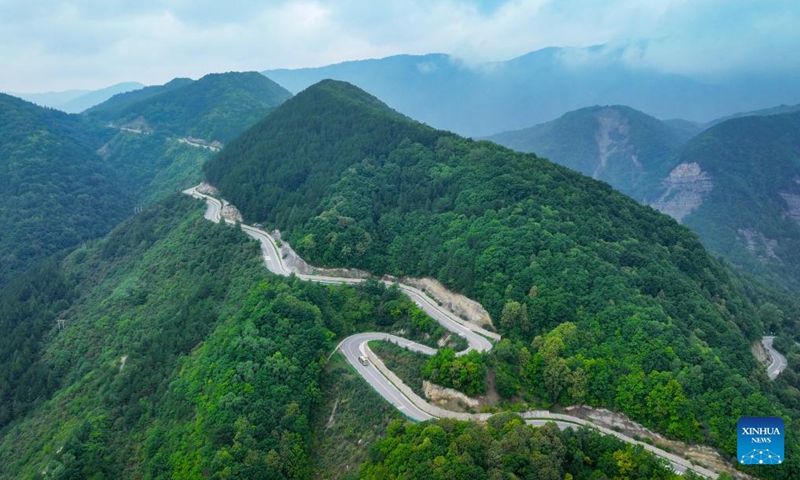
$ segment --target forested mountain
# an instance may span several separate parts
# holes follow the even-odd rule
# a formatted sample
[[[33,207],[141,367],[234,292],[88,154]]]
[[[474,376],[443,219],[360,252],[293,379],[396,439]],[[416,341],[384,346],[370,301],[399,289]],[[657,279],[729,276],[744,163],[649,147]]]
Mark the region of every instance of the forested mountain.
[[[134,197],[138,205],[145,205],[162,198],[167,194],[190,187],[201,180],[200,168],[218,147],[212,140],[226,141],[242,132],[291,95],[287,91],[257,73],[228,73],[208,75],[196,81],[179,78],[160,86],[154,86],[116,96],[85,113],[89,120],[111,125],[118,133],[98,151],[111,167],[124,179],[124,186]]]
[[[498,393],[507,398],[524,399],[530,407],[585,403],[613,408],[674,438],[712,443],[731,455],[736,447],[735,421],[742,415],[777,415],[798,419],[799,398],[789,392],[798,387],[795,375],[786,383],[772,384],[748,350],[765,329],[759,311],[767,306],[765,300],[707,254],[697,236],[668,217],[612,190],[609,186],[532,155],[514,152],[489,142],[476,142],[405,119],[356,86],[325,80],[300,93],[234,141],[204,167],[209,180],[251,220],[279,228],[300,254],[315,264],[364,268],[378,274],[431,276],[486,306],[504,338],[493,354]],[[775,472],[798,468],[799,455],[788,454],[789,462]],[[795,451],[800,442],[786,438]],[[777,328],[795,328],[788,320]]]
[[[797,76],[741,80],[733,76],[714,84],[631,64],[629,53],[641,49],[637,44],[580,48],[545,48],[505,61],[470,64],[445,54],[401,55],[381,59],[346,62],[317,68],[266,70],[264,74],[295,93],[326,78],[350,82],[372,93],[400,112],[436,127],[471,136],[485,136],[505,131],[521,129],[552,120],[570,111],[592,105],[627,105],[660,118],[681,118],[703,122],[736,112],[756,109],[785,102],[800,102]]]
[[[115,98],[87,112],[90,117],[113,123],[118,126],[149,132],[167,133],[174,136],[200,138],[209,142],[216,141],[227,142],[289,98],[291,94],[279,85],[255,72],[232,72],[221,74],[210,74],[188,84],[185,79],[176,79],[165,85]]]
[[[0,478],[167,478],[198,479],[207,477],[256,478],[309,478],[313,471],[311,420],[322,397],[319,382],[327,361],[341,337],[360,331],[396,330],[427,337],[434,345],[445,332],[434,329],[421,330],[410,318],[424,315],[398,290],[373,281],[357,288],[319,284],[271,275],[265,270],[258,245],[236,229],[204,220],[199,202],[177,194],[128,219],[105,238],[45,262],[0,290],[0,436]],[[383,401],[368,389],[362,400]]]
[[[648,200],[656,207],[674,216],[700,234],[701,239],[713,252],[725,256],[734,263],[760,275],[775,285],[796,289],[800,287],[800,171],[800,112],[780,115],[748,116],[725,121],[705,131],[682,147],[670,161],[670,173]]]
[[[105,234],[131,211],[132,205],[130,195],[120,189],[121,184],[117,175],[94,151],[95,146],[106,138],[108,134],[87,124],[81,118],[53,110],[39,107],[16,98],[0,94],[0,227],[0,286],[35,262],[60,250]]]
[[[55,108],[68,113],[79,113],[93,106],[101,103],[118,94],[131,91],[142,88],[144,86],[137,82],[124,82],[93,91],[89,90],[72,90],[61,92],[56,92],[25,94],[12,94],[18,97],[37,104],[41,106]]]
[[[117,94],[105,101],[85,110],[83,114],[92,114],[102,119],[112,120],[119,117],[125,107],[137,102],[171,90],[191,84],[193,80],[186,78],[176,78],[163,85],[158,85],[148,86],[139,89]]]
[[[625,106],[594,106],[572,111],[555,120],[522,130],[506,132],[487,137],[487,139],[521,152],[532,152],[592,177],[609,183],[630,196],[641,199],[664,178],[669,156],[681,145],[692,136],[692,131],[685,128],[674,128],[655,118]]]

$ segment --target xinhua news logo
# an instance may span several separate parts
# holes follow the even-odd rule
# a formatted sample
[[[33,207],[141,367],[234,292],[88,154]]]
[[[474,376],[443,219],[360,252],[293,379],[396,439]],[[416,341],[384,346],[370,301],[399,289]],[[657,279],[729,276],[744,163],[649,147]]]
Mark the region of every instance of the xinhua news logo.
[[[784,463],[784,421],[777,417],[743,417],[738,421],[737,428],[738,432],[737,455],[740,464],[751,465],[776,465]]]

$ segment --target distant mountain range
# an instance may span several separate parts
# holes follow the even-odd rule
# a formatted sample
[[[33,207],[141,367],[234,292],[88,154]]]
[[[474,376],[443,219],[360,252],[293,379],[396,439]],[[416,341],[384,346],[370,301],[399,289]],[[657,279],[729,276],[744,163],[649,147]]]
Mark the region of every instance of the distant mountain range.
[[[101,89],[92,91],[90,90],[71,90],[60,92],[34,93],[11,93],[13,95],[41,106],[53,108],[69,113],[79,113],[93,106],[103,102],[117,94],[134,90],[141,89],[144,85],[137,82],[124,82]]]
[[[627,105],[660,118],[682,118],[701,123],[736,112],[752,110],[789,101],[800,103],[800,80],[789,77],[774,79],[731,79],[714,84],[629,64],[624,49],[598,46],[586,48],[546,48],[506,61],[468,65],[446,54],[401,55],[379,59],[347,62],[316,68],[266,70],[264,74],[295,93],[325,78],[347,81],[383,99],[388,105],[402,113],[436,127],[471,136],[483,136],[527,127],[554,119],[569,111],[591,105]]]
[[[774,285],[791,288],[800,287],[800,211],[800,106],[782,106],[735,114],[702,125],[680,120],[661,121],[628,107],[616,106],[586,108],[570,112],[555,120],[526,129],[493,135],[488,139],[517,150],[536,153],[597,179],[606,181],[619,190],[670,215],[698,232],[706,245],[714,252],[722,255]]]
[[[595,106],[572,111],[555,120],[525,129],[507,132],[491,136],[487,139],[516,150],[535,153],[599,180],[606,181],[621,191],[642,201],[652,189],[654,183],[659,183],[665,174],[664,170],[671,154],[694,134],[691,129],[674,124],[668,124],[627,106]]]

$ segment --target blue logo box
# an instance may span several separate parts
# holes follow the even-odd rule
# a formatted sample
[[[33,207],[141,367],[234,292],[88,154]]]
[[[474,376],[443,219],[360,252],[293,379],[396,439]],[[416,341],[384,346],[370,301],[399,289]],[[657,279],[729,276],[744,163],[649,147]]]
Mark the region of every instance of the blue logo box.
[[[740,464],[751,465],[774,465],[781,464],[785,461],[784,454],[784,420],[778,417],[742,417],[737,423],[737,457]]]

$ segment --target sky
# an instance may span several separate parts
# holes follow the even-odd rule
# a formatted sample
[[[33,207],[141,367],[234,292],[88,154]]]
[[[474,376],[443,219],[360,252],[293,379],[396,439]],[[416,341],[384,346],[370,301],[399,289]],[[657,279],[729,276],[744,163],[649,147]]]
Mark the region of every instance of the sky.
[[[467,66],[512,58],[547,46],[578,47],[602,44],[622,46],[626,61],[634,65],[701,78],[741,73],[797,74],[800,70],[800,0],[305,0],[0,0],[0,91],[28,93],[72,89],[96,89],[127,80],[158,85],[176,77],[198,78],[206,73],[320,66],[345,61],[402,54],[450,53]]]

